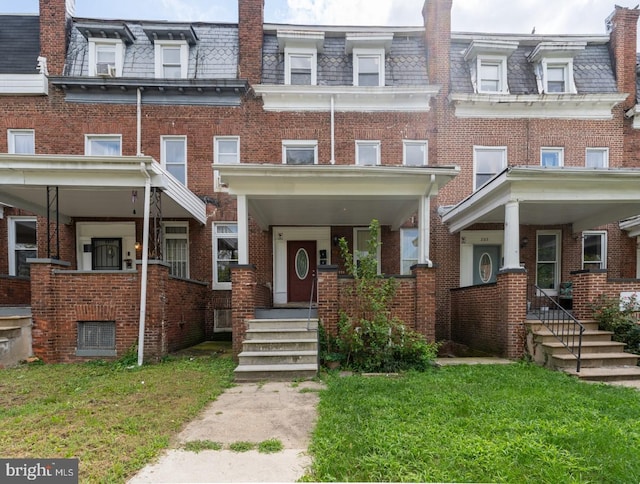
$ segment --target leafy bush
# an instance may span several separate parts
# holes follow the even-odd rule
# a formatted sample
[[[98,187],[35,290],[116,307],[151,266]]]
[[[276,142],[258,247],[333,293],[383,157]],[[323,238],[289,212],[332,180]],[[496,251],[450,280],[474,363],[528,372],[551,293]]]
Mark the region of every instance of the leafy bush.
[[[374,219],[369,226],[370,235],[366,252],[360,253],[356,264],[344,237],[339,241],[341,253],[347,273],[353,277],[354,283],[351,295],[353,303],[348,312],[341,310],[337,337],[332,336],[321,330],[321,350],[325,360],[342,361],[353,370],[367,372],[392,372],[411,369],[423,371],[428,368],[437,354],[437,345],[426,341],[422,335],[410,329],[399,319],[391,315],[390,307],[397,289],[397,281],[392,278],[384,278],[377,273],[378,235],[380,228],[378,221]]]
[[[626,350],[635,354],[640,354],[640,324],[638,324],[638,312],[640,312],[640,302],[635,298],[631,298],[621,303],[616,299],[601,296],[599,300],[590,306],[594,312],[594,318],[598,321],[600,330],[613,332],[612,340],[626,343]]]

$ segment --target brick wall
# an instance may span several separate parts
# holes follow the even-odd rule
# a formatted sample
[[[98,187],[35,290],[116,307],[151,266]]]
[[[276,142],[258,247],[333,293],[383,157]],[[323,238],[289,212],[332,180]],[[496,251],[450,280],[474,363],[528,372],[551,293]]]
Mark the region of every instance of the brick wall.
[[[16,306],[23,305],[29,305],[31,298],[30,278],[0,275],[0,305]]]
[[[640,292],[640,280],[636,279],[613,279],[608,277],[608,271],[604,270],[575,271],[571,276],[573,284],[573,314],[578,319],[593,319],[593,313],[592,304],[596,303],[603,297],[609,299],[619,300],[621,292]]]
[[[76,356],[77,340],[77,323],[84,321],[115,321],[116,328],[116,359],[138,343],[139,321],[140,274],[136,272],[108,273],[75,272],[67,270],[69,264],[40,260],[32,264],[32,283],[33,346],[34,354],[47,362],[71,362],[91,360],[96,358]],[[207,289],[204,285],[169,279],[168,268],[165,264],[149,264],[148,276],[147,304],[145,323],[145,360],[156,359],[172,351],[201,342],[204,337],[204,320],[203,305]]]
[[[263,37],[262,30],[264,18],[264,0],[238,0],[239,36],[240,47],[239,60],[239,78],[247,79],[253,84],[260,83],[262,75],[262,51]]]
[[[41,55],[47,58],[47,63],[49,74],[55,76],[62,75],[65,61],[66,50],[68,42],[68,37],[70,30],[70,20],[75,8],[75,0],[39,0],[40,28],[40,41]]]
[[[234,358],[241,352],[242,346],[247,327],[246,320],[255,318],[256,298],[256,271],[255,266],[249,265],[234,265],[231,267],[233,288],[232,295],[232,330],[233,334],[232,339]]]
[[[526,317],[526,296],[527,280],[526,273],[522,271],[499,273],[496,283],[453,289],[451,293],[451,301],[452,339],[475,349],[510,358],[517,358],[523,356],[525,339],[524,321]]]

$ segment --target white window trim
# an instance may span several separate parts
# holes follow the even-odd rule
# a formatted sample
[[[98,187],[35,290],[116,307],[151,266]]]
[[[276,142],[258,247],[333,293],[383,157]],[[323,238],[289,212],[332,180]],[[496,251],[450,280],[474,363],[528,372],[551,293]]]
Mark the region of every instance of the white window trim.
[[[96,156],[90,153],[91,141],[99,139],[117,139],[119,142],[119,147],[120,149],[118,155],[114,156],[122,156],[122,135],[118,134],[85,134],[85,156]]]
[[[190,269],[189,238],[189,223],[180,221],[173,221],[171,222],[163,222],[162,226],[163,228],[163,252],[166,262],[170,262],[166,259],[167,251],[167,246],[166,241],[170,239],[186,240],[186,274],[183,278],[188,279],[190,276]],[[186,228],[186,232],[178,234],[172,233],[167,233],[167,227],[182,227]]]
[[[355,164],[359,166],[373,166],[371,165],[365,165],[360,163],[359,154],[359,148],[365,146],[374,146],[376,149],[376,162],[374,166],[378,166],[381,165],[381,142],[377,140],[355,140]]]
[[[97,60],[97,46],[115,46],[115,73],[116,77],[121,77],[123,73],[124,53],[124,42],[120,39],[89,38],[89,45],[88,68],[88,76],[97,76],[96,68]]]
[[[417,231],[419,236],[419,228],[400,228],[400,246],[401,250],[400,261],[400,273],[403,275],[410,275],[410,273],[404,273],[403,270],[405,260],[409,260],[409,258],[405,257],[404,242],[404,234],[410,230]],[[416,258],[416,263],[418,262],[418,258]]]
[[[478,55],[476,59],[476,92],[478,93],[497,94],[495,93],[507,94],[509,93],[507,76],[508,75],[507,66],[507,56]],[[499,85],[497,91],[488,91],[482,89],[482,75],[481,77],[482,67],[481,69],[483,63],[490,64],[497,64],[499,67]]]
[[[317,85],[317,50],[314,48],[292,47],[285,47],[285,85],[291,85],[291,64],[290,60],[291,56],[309,56],[311,59],[311,85]]]
[[[31,129],[8,129],[7,133],[8,153],[13,154],[17,154],[15,150],[16,146],[15,139],[16,135],[21,135],[30,134],[32,139],[33,146],[34,148],[33,153],[35,153],[35,130]]]
[[[577,90],[575,85],[573,71],[574,73],[573,62],[573,58],[543,58],[540,63],[542,70],[542,93],[547,94],[576,94]],[[548,91],[548,66],[555,67],[563,67],[565,76],[565,91],[561,93],[560,92],[552,93]]]
[[[318,163],[318,144],[317,140],[282,140],[282,163],[287,165],[286,154],[288,148],[314,148],[314,165]]]
[[[16,232],[15,223],[21,221],[36,222],[36,237],[37,235],[37,218],[28,216],[12,216],[8,218],[7,236],[9,272],[9,276],[16,276],[17,269],[16,252]],[[37,242],[35,250],[37,251]]]
[[[473,145],[473,185],[474,191],[478,189],[477,182],[477,153],[481,151],[502,151],[502,157],[501,168],[496,174],[505,169],[507,165],[507,146],[485,146]]]
[[[584,246],[585,236],[590,235],[600,235],[602,243],[602,259],[600,262],[600,269],[607,269],[608,239],[608,231],[584,231],[582,234],[582,246],[581,263],[581,267],[584,271],[585,267],[584,252]],[[589,261],[592,263],[595,261]]]
[[[538,278],[537,264],[540,262],[538,258],[538,236],[543,235],[554,235],[556,238],[556,256],[555,261],[541,261],[544,263],[553,262],[556,264],[555,279],[554,283],[555,289],[543,289],[548,296],[556,296],[558,292],[561,279],[561,265],[562,243],[562,230],[538,230],[536,233],[536,244],[535,251],[536,249],[535,264],[535,280],[536,285],[539,285]]]
[[[214,222],[212,225],[212,240],[213,262],[213,281],[212,285],[213,289],[218,290],[229,290],[233,287],[231,282],[218,282],[218,271],[217,242],[218,236],[216,230],[216,226],[231,225],[238,225],[236,221],[228,221],[226,222]],[[239,235],[236,231],[235,238],[239,240]],[[225,238],[224,236],[219,238]]]
[[[562,147],[541,147],[540,152],[540,166],[544,166],[542,163],[542,155],[544,151],[553,152],[557,152],[558,154],[558,167],[563,167],[564,165],[564,148]],[[552,168],[554,167],[550,167],[548,168]]]
[[[165,145],[166,141],[171,141],[182,140],[184,143],[184,186],[187,186],[188,179],[187,175],[188,171],[188,162],[187,139],[186,135],[162,135],[161,138],[161,166],[168,172],[166,161],[166,147]]]
[[[214,164],[221,164],[218,157],[219,151],[219,141],[236,141],[237,145],[237,160],[233,164],[240,164],[240,136],[214,136],[213,142],[214,150]],[[219,192],[228,192],[228,187],[222,183],[219,171],[214,169],[214,191]]]
[[[407,146],[424,146],[424,154],[423,163],[419,166],[424,166],[428,165],[428,140],[403,140],[403,165],[407,166],[407,156],[406,152],[407,150]]]
[[[357,247],[358,233],[366,233],[367,237],[370,235],[370,227],[353,227],[353,255],[354,263],[356,266],[359,259]],[[377,262],[377,272],[379,276],[381,273],[381,229],[377,235],[377,252],[376,256]]]
[[[609,148],[607,147],[587,147],[585,151],[585,166],[586,168],[587,156],[589,152],[589,151],[593,151],[602,152],[603,154],[603,162],[604,160],[603,166],[598,168],[608,168],[609,166]],[[592,169],[596,169],[595,167]]]
[[[187,41],[177,40],[157,40],[154,42],[155,60],[155,78],[164,78],[163,73],[163,65],[162,52],[164,47],[173,47],[180,46],[180,52],[181,78],[187,78],[188,70],[188,66],[189,46]]]
[[[359,57],[379,57],[379,65],[378,76],[379,74],[378,86],[381,87],[385,85],[385,48],[357,48],[353,47],[353,86],[359,86]],[[364,86],[368,88],[372,86]]]

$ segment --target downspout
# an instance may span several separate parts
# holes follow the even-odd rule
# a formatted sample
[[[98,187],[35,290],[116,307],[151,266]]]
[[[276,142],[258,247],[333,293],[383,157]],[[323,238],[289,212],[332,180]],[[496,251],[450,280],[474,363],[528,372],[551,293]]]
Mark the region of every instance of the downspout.
[[[138,366],[143,365],[144,349],[144,340],[146,317],[147,287],[148,277],[149,230],[151,177],[147,171],[144,162],[140,162],[140,167],[142,172],[145,177],[145,183],[143,225],[142,269],[141,280],[139,322],[138,351]],[[142,156],[141,147],[141,90],[139,87],[137,93],[137,156]]]
[[[142,265],[141,285],[140,296],[139,329],[138,344],[138,366],[143,365],[144,347],[145,321],[146,317],[147,288],[148,270],[149,235],[150,203],[151,178],[143,161],[140,165],[142,173],[146,176],[145,184],[143,228]]]
[[[437,187],[436,183],[435,174],[431,174],[429,187],[419,204],[419,225],[420,229],[419,238],[419,263],[426,263],[429,267],[433,267],[433,264],[429,248],[430,242],[430,223],[431,225],[430,209],[431,199],[433,195],[434,191]],[[425,223],[425,218],[427,219],[427,223]]]
[[[331,115],[331,158],[330,163],[335,165],[335,108],[334,97],[332,94],[331,99],[330,107]]]

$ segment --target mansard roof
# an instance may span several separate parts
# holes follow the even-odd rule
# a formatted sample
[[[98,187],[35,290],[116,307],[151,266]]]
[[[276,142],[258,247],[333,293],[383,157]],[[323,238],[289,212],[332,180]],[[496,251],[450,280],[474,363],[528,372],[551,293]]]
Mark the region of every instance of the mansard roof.
[[[39,17],[36,15],[0,15],[0,53],[0,74],[35,74],[39,72],[37,68],[37,59],[40,54],[39,23]]]
[[[122,32],[122,38],[127,44],[124,55],[122,78],[155,78],[155,64],[154,43],[156,39],[174,38],[179,41],[186,31],[185,40],[190,44],[187,79],[237,79],[239,46],[238,37],[238,28],[236,24],[197,23],[173,22],[74,19],[66,61],[65,76],[74,77],[88,76],[88,51],[90,38],[114,38],[118,32]]]
[[[353,67],[352,56],[349,52],[347,42],[349,33],[393,34],[385,59],[385,86],[399,87],[404,86],[425,86],[429,84],[426,65],[426,52],[424,40],[424,29],[419,27],[366,27],[317,27],[268,24],[265,28],[263,50],[263,84],[284,84],[284,58],[279,47],[277,32],[283,30],[319,31],[324,32],[323,48],[317,52],[317,86],[347,86],[353,84]]]
[[[586,94],[617,93],[617,88],[615,76],[609,51],[609,36],[576,36],[572,35],[562,36],[497,34],[453,33],[452,38],[450,58],[451,62],[451,89],[453,93],[473,94],[473,89],[469,64],[464,58],[464,53],[474,39],[506,41],[518,41],[518,47],[507,59],[507,74],[509,93],[516,95],[537,94],[538,90],[536,81],[535,66],[529,59],[530,54],[543,42],[587,43],[584,49],[573,55],[574,77],[577,93]]]

